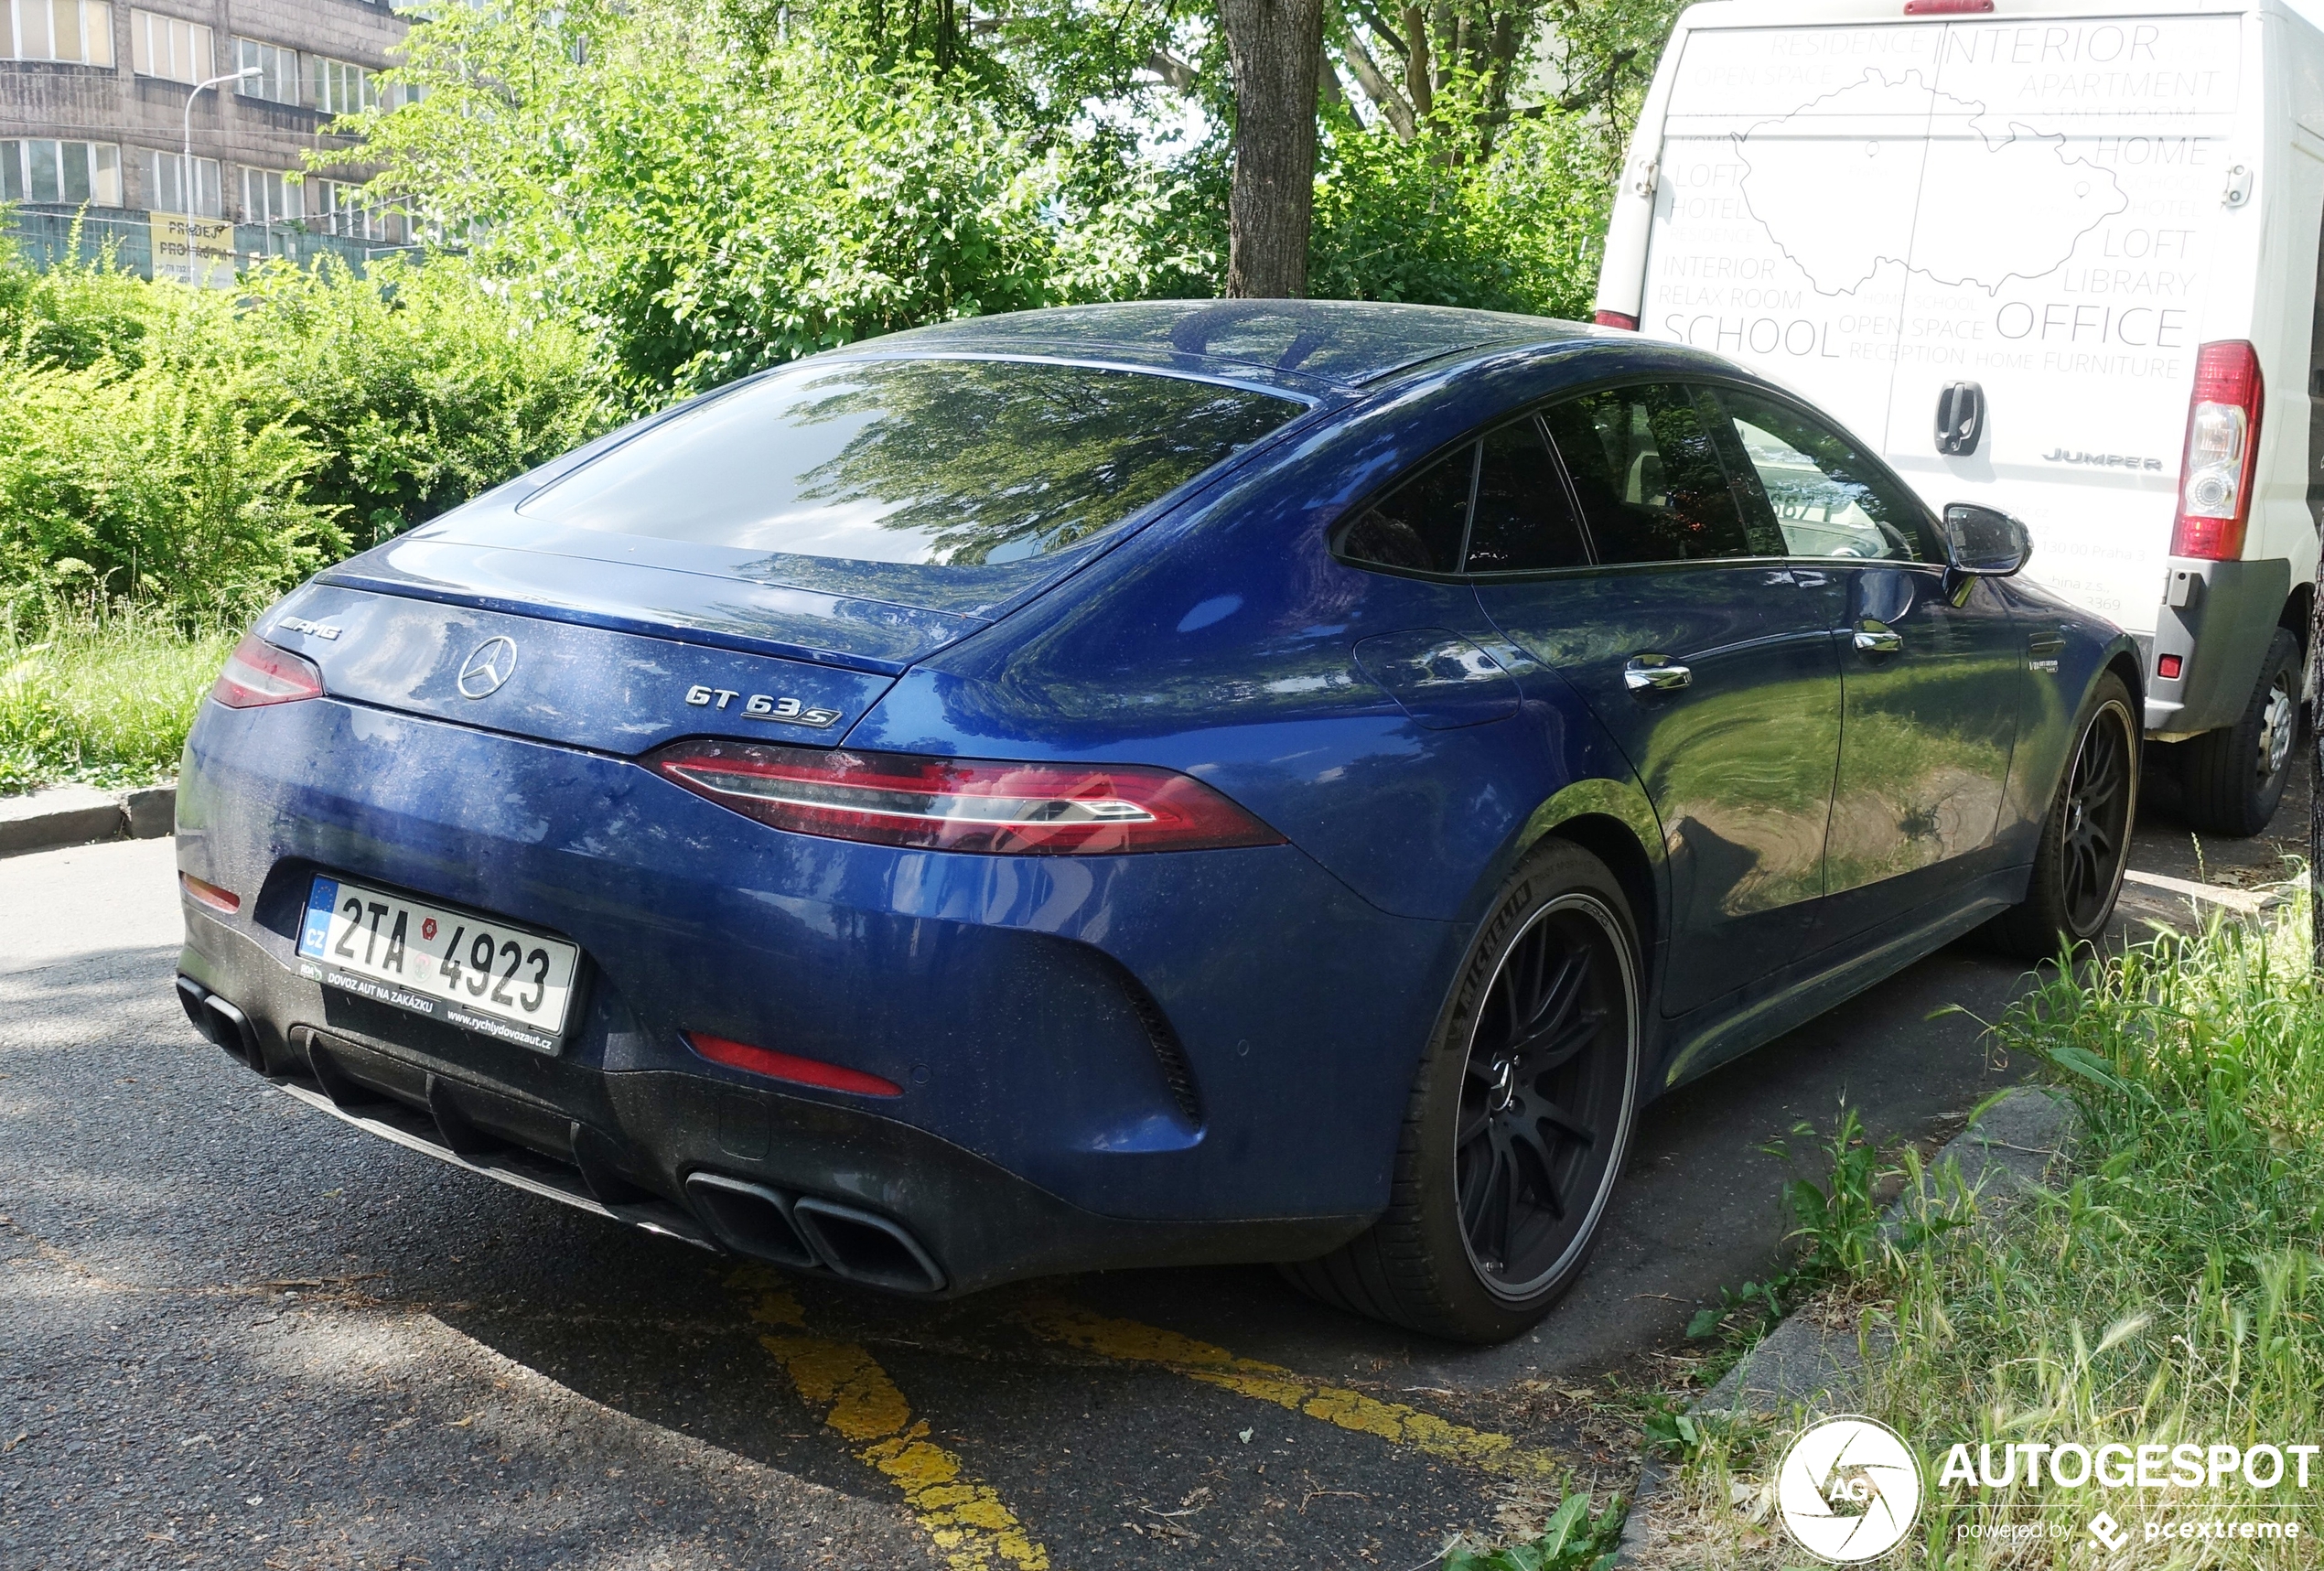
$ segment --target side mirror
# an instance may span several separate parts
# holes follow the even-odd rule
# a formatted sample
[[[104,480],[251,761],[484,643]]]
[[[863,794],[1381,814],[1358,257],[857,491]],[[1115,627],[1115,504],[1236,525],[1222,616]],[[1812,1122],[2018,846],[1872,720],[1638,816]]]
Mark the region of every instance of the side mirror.
[[[2027,527],[2015,517],[1992,508],[1968,503],[1953,503],[1943,510],[1942,534],[1949,570],[1963,577],[2009,576],[2020,571],[2031,555],[2032,545]]]

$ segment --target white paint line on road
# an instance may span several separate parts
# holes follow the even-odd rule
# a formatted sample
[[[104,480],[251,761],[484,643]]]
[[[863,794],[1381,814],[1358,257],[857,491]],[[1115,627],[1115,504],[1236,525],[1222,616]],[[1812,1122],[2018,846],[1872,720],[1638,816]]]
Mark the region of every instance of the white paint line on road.
[[[2270,902],[2269,898],[2258,892],[2207,884],[2130,868],[2124,875],[2125,882],[2179,895],[2188,898],[2213,903],[2247,914],[2259,914]]]

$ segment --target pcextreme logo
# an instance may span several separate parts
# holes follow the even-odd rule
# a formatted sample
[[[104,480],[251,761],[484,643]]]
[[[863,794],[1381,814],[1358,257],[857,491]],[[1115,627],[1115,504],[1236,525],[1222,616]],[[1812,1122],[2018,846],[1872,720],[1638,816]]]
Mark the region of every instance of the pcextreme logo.
[[[1852,1564],[1876,1558],[1899,1544],[1914,1525],[1921,1503],[1923,1482],[1917,1457],[1894,1431],[1874,1420],[1854,1416],[1834,1416],[1810,1426],[1788,1447],[1779,1470],[1777,1507],[1789,1532],[1804,1551],[1831,1564]]]

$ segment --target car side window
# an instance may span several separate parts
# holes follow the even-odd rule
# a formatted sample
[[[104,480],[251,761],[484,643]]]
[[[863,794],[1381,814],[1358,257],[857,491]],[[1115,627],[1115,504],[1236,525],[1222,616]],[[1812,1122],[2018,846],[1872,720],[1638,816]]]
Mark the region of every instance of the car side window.
[[[1551,406],[1543,414],[1549,435],[1567,468],[1598,560],[1609,565],[1773,554],[1764,541],[1756,548],[1703,414],[1688,389],[1668,383],[1593,391]]]
[[[1529,418],[1484,436],[1465,566],[1469,573],[1526,572],[1588,565],[1588,550],[1551,453],[1536,424]]]
[[[1342,534],[1339,547],[1341,555],[1359,563],[1406,570],[1453,574],[1459,570],[1479,448],[1473,441],[1420,471],[1370,503]]]
[[[1719,387],[1713,395],[1725,409],[1791,555],[1909,561],[1939,560],[1922,508],[1836,431],[1779,402],[1739,390]]]

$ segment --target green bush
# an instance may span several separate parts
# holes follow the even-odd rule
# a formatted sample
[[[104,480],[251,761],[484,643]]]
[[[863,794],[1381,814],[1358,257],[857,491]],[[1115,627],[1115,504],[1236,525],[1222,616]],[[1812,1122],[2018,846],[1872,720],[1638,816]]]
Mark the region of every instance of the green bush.
[[[1404,143],[1384,126],[1366,130],[1343,113],[1330,116],[1319,168],[1310,258],[1310,292],[1318,296],[1426,303],[1579,318],[1588,317],[1612,189],[1601,168],[1596,128],[1580,120],[1561,117],[1517,122],[1489,147],[1435,135]]]
[[[308,273],[277,263],[251,276],[238,296],[147,283],[100,263],[36,273],[13,255],[0,259],[0,595],[22,619],[63,597],[160,608],[190,628],[240,619],[326,562],[428,517],[607,428],[618,417],[577,332],[512,307],[451,259],[421,268],[388,263],[360,280],[334,261]]]

